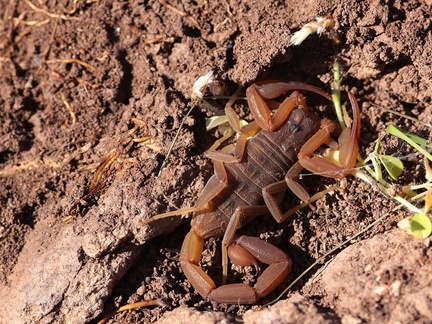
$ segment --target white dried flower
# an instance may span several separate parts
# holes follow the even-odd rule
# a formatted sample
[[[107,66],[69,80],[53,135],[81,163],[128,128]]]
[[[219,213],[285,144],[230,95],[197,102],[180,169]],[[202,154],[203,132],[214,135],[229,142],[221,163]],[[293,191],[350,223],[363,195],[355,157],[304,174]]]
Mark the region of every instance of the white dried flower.
[[[198,79],[194,84],[192,88],[192,98],[198,98],[202,99],[203,97],[202,89],[210,83],[214,82],[213,81],[213,69],[206,74],[198,78]]]
[[[315,22],[311,22],[306,24],[298,31],[293,34],[290,40],[290,45],[300,45],[310,34],[316,33],[320,35],[326,30],[332,30],[335,24],[334,18],[329,17],[325,18],[321,17],[317,17]]]
[[[314,22],[312,26],[312,23],[308,23],[310,24],[307,24],[301,29],[293,34],[290,40],[290,45],[294,45],[296,46],[301,44],[310,34],[314,33],[317,29],[314,25],[316,25]]]

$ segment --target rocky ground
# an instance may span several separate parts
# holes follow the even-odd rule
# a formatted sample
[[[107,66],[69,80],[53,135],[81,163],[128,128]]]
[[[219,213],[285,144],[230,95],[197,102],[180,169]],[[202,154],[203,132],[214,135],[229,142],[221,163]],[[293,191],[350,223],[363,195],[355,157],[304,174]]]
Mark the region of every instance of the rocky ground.
[[[216,112],[198,105],[191,98],[192,83],[211,69],[229,94],[257,80],[275,79],[305,82],[332,91],[332,45],[327,37],[310,36],[300,47],[289,46],[290,35],[317,16],[332,15],[342,36],[343,90],[354,92],[360,104],[362,121],[360,147],[363,157],[373,151],[374,141],[383,135],[382,151],[402,158],[406,170],[398,181],[390,180],[396,186],[425,182],[423,161],[412,148],[384,132],[390,122],[430,139],[430,128],[382,110],[386,108],[432,123],[432,25],[430,1],[307,1],[300,2],[264,1],[144,1],[140,2],[84,0],[0,0],[0,218],[0,323],[94,323],[116,307],[138,301],[164,297],[169,307],[152,307],[118,313],[110,323],[220,323],[432,323],[432,253],[430,239],[419,240],[397,228],[396,223],[410,214],[404,208],[392,212],[396,204],[375,187],[350,177],[341,181],[305,176],[304,183],[310,193],[333,183],[344,189],[327,195],[315,204],[317,210],[304,209],[281,225],[268,216],[257,219],[238,232],[260,237],[280,247],[293,258],[293,270],[285,282],[258,306],[217,305],[201,300],[184,276],[178,262],[179,250],[190,223],[173,217],[145,225],[144,220],[169,209],[166,197],[177,206],[191,206],[212,172],[212,165],[203,155],[219,134],[205,131],[205,121]],[[316,260],[390,211],[389,215],[315,267],[275,304],[264,307]],[[220,279],[220,240],[207,241],[201,265],[216,279]],[[312,94],[307,103],[322,117],[335,118],[331,105]],[[254,272],[247,268],[231,273],[230,281],[254,281]],[[248,121],[251,117],[243,100],[233,106]],[[162,173],[158,173],[184,119],[181,130]],[[282,205],[285,210],[296,202],[288,196]],[[211,104],[222,110],[226,100],[215,100]]]

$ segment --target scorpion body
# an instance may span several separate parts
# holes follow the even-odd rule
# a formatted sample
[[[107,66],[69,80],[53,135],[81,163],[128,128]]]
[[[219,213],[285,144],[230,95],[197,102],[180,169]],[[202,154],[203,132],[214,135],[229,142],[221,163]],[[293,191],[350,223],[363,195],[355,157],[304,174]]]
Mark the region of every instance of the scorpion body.
[[[301,185],[296,181],[303,168],[315,173],[325,173],[325,177],[342,178],[351,173],[356,161],[358,150],[357,140],[360,133],[360,111],[356,100],[352,94],[348,94],[354,111],[352,127],[346,128],[340,135],[337,144],[330,136],[337,126],[327,118],[321,119],[308,109],[305,97],[296,90],[312,91],[330,100],[330,96],[318,88],[300,83],[288,83],[273,81],[254,83],[247,89],[246,94],[254,121],[240,128],[240,121],[233,111],[225,110],[231,126],[239,133],[235,148],[228,152],[208,151],[206,155],[214,160],[215,174],[210,178],[193,208],[187,208],[155,216],[159,218],[193,212],[190,232],[186,235],[180,254],[181,266],[186,276],[199,294],[207,300],[226,303],[254,303],[274,290],[285,278],[291,270],[291,260],[286,253],[273,245],[258,238],[245,236],[237,237],[236,230],[257,216],[270,214],[279,222],[286,220],[298,207],[282,213],[279,207],[284,192],[288,189],[307,204],[319,198],[319,193],[311,197]],[[212,279],[199,265],[205,240],[214,237],[222,237],[222,260],[223,274],[222,285],[217,287]],[[228,259],[240,266],[254,266],[259,275],[253,287],[243,283],[226,284]],[[324,144],[339,152],[339,159],[335,161],[314,153]],[[288,91],[294,91],[281,103],[271,100]],[[258,261],[268,265],[264,271],[260,271]]]
[[[213,237],[222,237],[226,231],[230,219],[238,206],[265,206],[262,191],[267,185],[283,180],[288,171],[298,159],[297,155],[300,149],[304,144],[319,128],[319,118],[303,107],[294,110],[287,121],[276,132],[266,131],[261,131],[249,140],[247,146],[247,154],[240,163],[224,163],[228,176],[228,185],[223,192],[213,199],[214,210],[206,213],[195,212],[191,224],[192,228],[202,237],[206,239]],[[207,186],[211,187],[218,178],[214,175],[207,181]],[[239,225],[242,226],[253,219],[253,217],[242,218]],[[263,214],[269,213],[267,208]],[[235,149],[228,153],[233,154]]]

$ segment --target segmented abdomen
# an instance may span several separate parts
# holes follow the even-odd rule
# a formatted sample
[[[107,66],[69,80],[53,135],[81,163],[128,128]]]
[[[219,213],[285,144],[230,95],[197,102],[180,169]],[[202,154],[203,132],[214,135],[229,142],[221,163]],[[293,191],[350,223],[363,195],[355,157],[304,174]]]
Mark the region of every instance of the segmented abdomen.
[[[291,113],[287,121],[275,132],[261,131],[248,141],[247,148],[241,163],[225,163],[229,181],[229,186],[210,203],[212,210],[207,213],[195,213],[192,225],[203,238],[222,236],[230,219],[237,207],[242,206],[263,206],[262,189],[272,183],[283,180],[286,173],[297,160],[297,153],[303,145],[317,130],[319,126],[319,118],[306,108],[298,108]],[[243,217],[242,225],[250,220],[254,217]],[[217,181],[213,176],[209,181]]]

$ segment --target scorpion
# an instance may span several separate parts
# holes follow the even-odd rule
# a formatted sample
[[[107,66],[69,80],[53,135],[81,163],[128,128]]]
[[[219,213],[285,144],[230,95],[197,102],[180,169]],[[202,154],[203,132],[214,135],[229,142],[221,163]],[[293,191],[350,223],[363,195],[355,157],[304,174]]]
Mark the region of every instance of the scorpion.
[[[270,293],[291,273],[292,261],[285,252],[273,245],[256,237],[240,236],[236,235],[236,230],[257,216],[271,214],[277,222],[283,222],[296,211],[296,207],[283,213],[279,207],[285,191],[289,190],[307,205],[321,196],[316,194],[311,197],[308,193],[297,181],[302,169],[331,178],[340,179],[350,174],[355,165],[359,149],[358,142],[361,127],[359,106],[353,93],[347,93],[353,110],[353,121],[351,126],[342,131],[337,142],[331,138],[331,134],[338,126],[328,118],[321,119],[307,107],[306,98],[298,91],[312,91],[331,101],[331,96],[319,88],[302,83],[273,81],[261,81],[250,85],[246,91],[247,101],[254,121],[240,128],[240,118],[232,111],[225,109],[229,123],[238,133],[236,144],[229,152],[212,150],[206,153],[214,162],[214,175],[209,179],[194,206],[158,215],[152,219],[185,214],[192,212],[191,230],[185,237],[180,254],[180,263],[185,275],[197,292],[206,300],[221,303],[236,304],[253,304]],[[206,239],[222,237],[222,285],[217,287],[214,281],[199,265]],[[253,266],[256,270],[258,277],[254,287],[244,283],[227,284],[228,260],[239,266]],[[325,143],[330,151],[338,151],[338,160],[314,153]],[[280,103],[274,100],[288,91],[293,92]],[[262,274],[257,261],[268,265]]]

